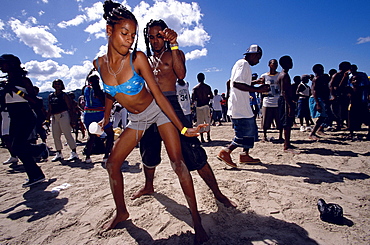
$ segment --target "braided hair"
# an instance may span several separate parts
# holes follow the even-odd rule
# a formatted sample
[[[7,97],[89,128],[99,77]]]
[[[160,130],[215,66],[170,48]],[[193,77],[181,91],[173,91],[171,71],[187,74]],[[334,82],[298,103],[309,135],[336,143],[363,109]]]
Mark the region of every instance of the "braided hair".
[[[149,34],[149,28],[156,26],[158,26],[162,28],[162,30],[164,30],[169,27],[167,25],[163,20],[153,20],[153,19],[149,21],[144,29],[144,35],[146,46],[146,52],[148,57],[152,56],[151,47],[150,49]],[[170,46],[169,41],[165,41],[165,43],[166,49],[170,50]]]
[[[125,7],[121,4],[110,0],[106,0],[103,5],[104,11],[103,18],[107,21],[107,25],[114,27],[115,24],[122,20],[133,20],[137,27],[138,26],[138,22],[135,16]],[[134,45],[133,54],[133,59],[137,58],[136,57],[136,54],[138,42],[138,38],[136,38],[135,47]]]

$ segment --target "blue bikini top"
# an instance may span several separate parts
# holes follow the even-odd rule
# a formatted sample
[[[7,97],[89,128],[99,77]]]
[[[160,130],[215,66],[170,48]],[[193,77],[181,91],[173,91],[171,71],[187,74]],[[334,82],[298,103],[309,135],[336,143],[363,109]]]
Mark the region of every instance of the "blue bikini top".
[[[130,65],[132,69],[133,73],[133,76],[127,81],[121,84],[113,86],[108,85],[103,82],[103,88],[105,92],[109,94],[113,97],[118,93],[123,93],[127,95],[135,95],[139,93],[143,88],[145,83],[145,81],[142,77],[138,75],[134,69],[132,62],[132,56],[130,53]],[[99,75],[100,73],[100,66],[97,58],[96,61],[98,69]]]

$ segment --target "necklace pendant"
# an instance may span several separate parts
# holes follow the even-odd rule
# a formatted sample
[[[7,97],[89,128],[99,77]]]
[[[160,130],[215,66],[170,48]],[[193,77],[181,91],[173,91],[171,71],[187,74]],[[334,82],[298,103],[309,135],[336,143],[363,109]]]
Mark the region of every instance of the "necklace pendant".
[[[153,73],[155,76],[158,75],[159,70],[155,69],[154,68]]]

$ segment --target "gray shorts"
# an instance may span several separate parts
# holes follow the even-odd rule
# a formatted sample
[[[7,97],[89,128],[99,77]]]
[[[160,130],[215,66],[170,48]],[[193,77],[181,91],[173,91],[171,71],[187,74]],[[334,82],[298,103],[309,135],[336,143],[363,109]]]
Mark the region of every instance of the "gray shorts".
[[[149,106],[142,112],[137,114],[132,113],[128,112],[128,118],[129,122],[126,127],[136,130],[145,130],[149,128],[153,123],[156,123],[158,127],[159,126],[169,122],[171,122],[168,118],[162,111],[158,105],[156,103],[154,99]]]

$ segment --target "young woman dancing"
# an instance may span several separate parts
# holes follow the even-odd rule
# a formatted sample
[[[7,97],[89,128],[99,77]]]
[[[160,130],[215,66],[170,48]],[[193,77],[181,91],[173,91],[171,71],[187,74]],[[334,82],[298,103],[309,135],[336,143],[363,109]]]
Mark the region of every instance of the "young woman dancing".
[[[108,38],[108,49],[107,54],[94,60],[94,65],[102,77],[104,89],[106,93],[105,113],[104,118],[101,122],[101,126],[105,126],[108,122],[113,102],[116,100],[129,111],[129,122],[126,128],[116,142],[106,164],[111,188],[116,207],[116,215],[102,227],[107,230],[114,227],[120,222],[126,220],[129,216],[124,199],[123,176],[120,169],[122,163],[139,142],[143,133],[151,124],[156,123],[165,145],[172,166],[178,177],[190,209],[194,225],[195,235],[195,243],[200,243],[206,241],[208,237],[201,223],[200,216],[198,212],[192,179],[182,157],[178,131],[187,136],[197,136],[200,128],[206,125],[202,125],[195,129],[187,129],[177,117],[172,107],[161,91],[154,78],[152,70],[144,53],[136,51],[137,41],[137,20],[133,14],[120,4],[110,1],[104,1],[104,17],[107,22],[106,31]],[[133,51],[130,47],[135,43]]]

